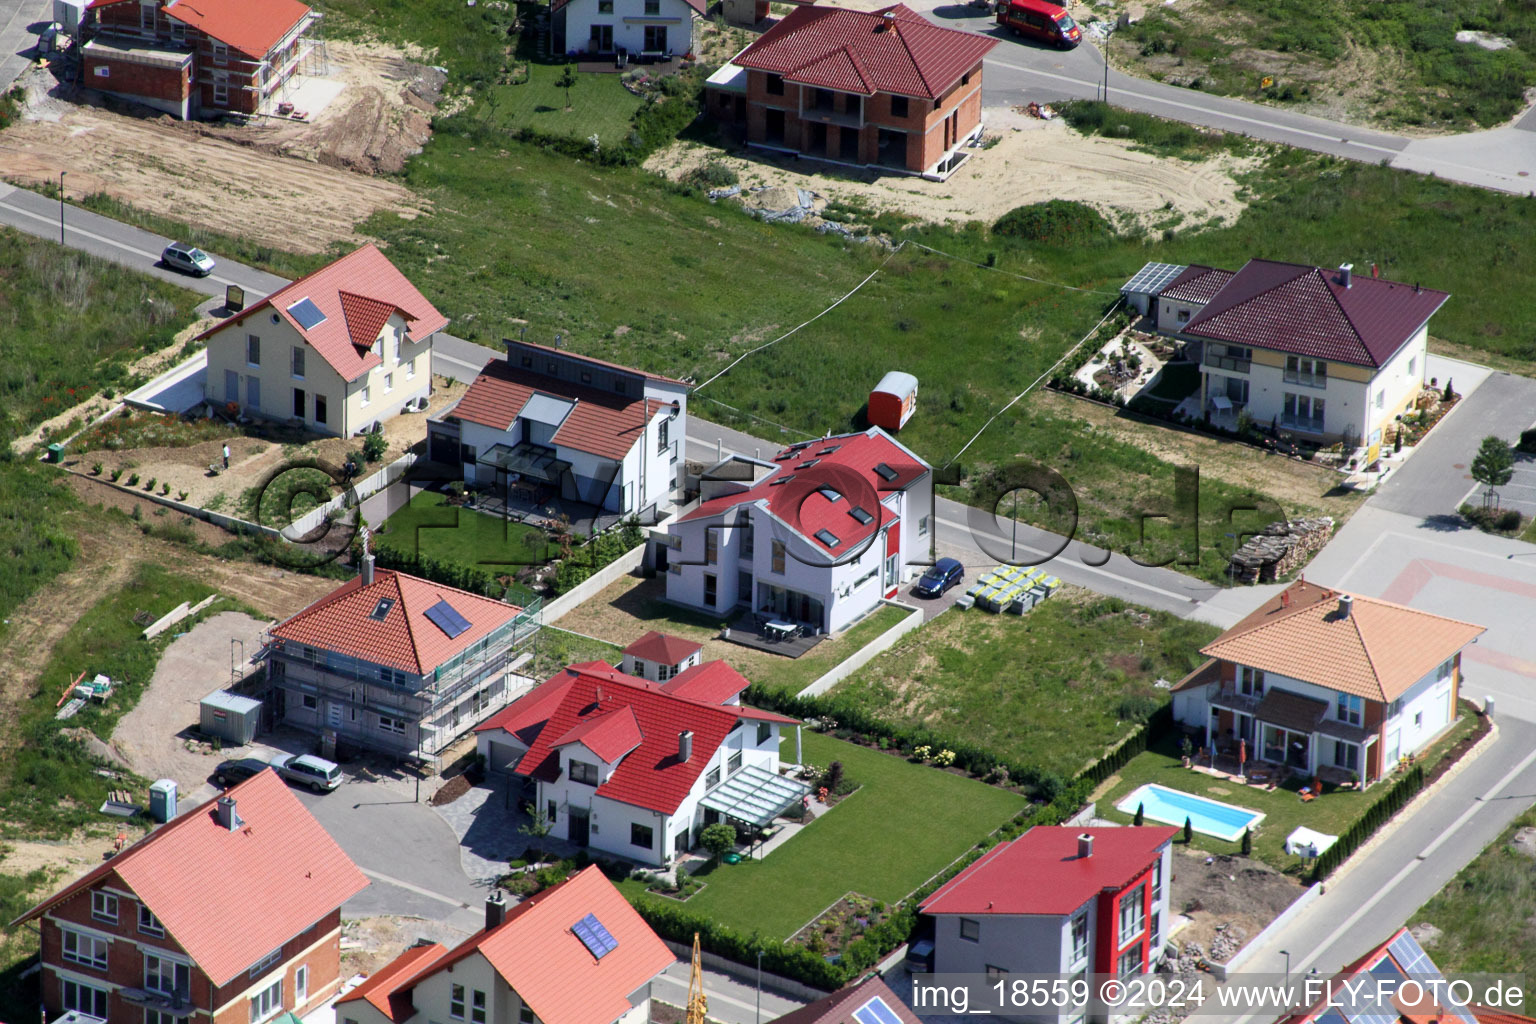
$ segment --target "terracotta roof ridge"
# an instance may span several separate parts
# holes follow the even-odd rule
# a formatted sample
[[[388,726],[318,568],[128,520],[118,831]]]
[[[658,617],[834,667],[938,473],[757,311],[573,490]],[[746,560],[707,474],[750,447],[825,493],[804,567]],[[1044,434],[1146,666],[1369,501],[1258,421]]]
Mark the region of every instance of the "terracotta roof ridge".
[[[876,91],[869,73],[851,44],[844,43],[841,49],[848,59],[855,72],[859,77],[863,86],[872,93]]]
[[[882,12],[882,18],[886,12],[891,15],[891,26],[906,53],[916,75],[930,95],[937,96],[941,93],[929,80],[925,73],[922,65],[902,30],[903,20],[896,15],[896,9],[906,7],[899,3],[887,8]]]

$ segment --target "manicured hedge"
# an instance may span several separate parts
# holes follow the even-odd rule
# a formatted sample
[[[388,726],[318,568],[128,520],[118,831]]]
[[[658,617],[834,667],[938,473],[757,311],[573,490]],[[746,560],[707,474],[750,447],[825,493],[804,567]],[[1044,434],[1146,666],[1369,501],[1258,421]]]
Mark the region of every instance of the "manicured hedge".
[[[1311,877],[1314,882],[1325,879],[1425,786],[1424,768],[1420,765],[1413,766],[1346,831],[1335,844],[1321,854],[1314,865]]]
[[[399,571],[445,585],[500,600],[505,589],[489,572],[431,558],[412,551],[402,551],[392,547],[380,545],[373,550],[378,567]]]

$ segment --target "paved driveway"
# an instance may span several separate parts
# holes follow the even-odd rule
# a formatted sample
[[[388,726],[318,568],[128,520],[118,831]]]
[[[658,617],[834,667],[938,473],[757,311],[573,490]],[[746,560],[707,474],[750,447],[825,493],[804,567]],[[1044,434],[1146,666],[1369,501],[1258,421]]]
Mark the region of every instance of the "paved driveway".
[[[37,40],[36,31],[52,21],[52,0],[0,0],[0,91],[8,90],[17,77],[29,66]]]

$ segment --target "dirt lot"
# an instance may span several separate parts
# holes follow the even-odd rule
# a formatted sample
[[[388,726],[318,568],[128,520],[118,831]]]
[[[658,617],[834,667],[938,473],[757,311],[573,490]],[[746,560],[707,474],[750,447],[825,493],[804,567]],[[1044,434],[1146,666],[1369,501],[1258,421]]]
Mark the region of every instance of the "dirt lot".
[[[469,936],[443,923],[408,917],[380,916],[343,921],[341,942],[342,956],[341,976],[344,980],[358,974],[372,974],[422,937],[451,947]]]
[[[1018,205],[1066,197],[1086,202],[1106,212],[1116,209],[1130,212],[1149,225],[1181,213],[1185,223],[1202,223],[1212,218],[1231,224],[1244,209],[1234,177],[1248,162],[1227,156],[1196,162],[1167,159],[1133,151],[1129,142],[1080,135],[1059,120],[1041,121],[1007,107],[984,110],[987,135],[1000,140],[990,148],[970,150],[971,158],[945,182],[804,162],[783,162],[763,153],[719,158],[739,173],[743,187],[762,185],[813,190],[824,200],[846,199],[935,222],[993,221]],[[680,141],[650,157],[645,168],[676,180],[721,152],[715,148]]]
[[[96,461],[103,465],[103,477],[119,467],[125,471],[119,482],[125,484],[132,472],[170,485],[172,498],[182,491],[188,491],[187,503],[238,516],[240,498],[247,489],[265,484],[285,464],[297,458],[314,458],[339,468],[349,452],[359,449],[359,439],[330,437],[294,444],[266,437],[247,436],[231,439],[231,469],[211,477],[207,467],[221,460],[222,441],[216,439],[191,446],[93,451],[64,459],[64,466],[87,473]],[[401,456],[414,445],[425,442],[425,418],[456,402],[469,387],[464,381],[449,385],[447,378],[435,378],[431,403],[426,413],[402,413],[385,422],[383,433],[390,446],[381,460],[367,468],[370,473]]]
[[[398,171],[430,136],[430,116],[441,87],[440,75],[383,46],[329,43],[334,78],[347,86],[310,124],[274,118],[241,127],[181,122],[167,115],[141,116],[108,110],[95,95],[58,85],[47,71],[34,71],[21,80],[27,96],[22,116],[0,136],[0,163],[6,178],[29,185],[58,180],[60,170],[67,170],[70,196],[104,193],[144,209],[192,223],[224,224],[237,209],[240,233],[254,240],[291,251],[321,252],[338,240],[355,241],[354,225],[379,209],[392,209],[408,219],[422,214],[428,205],[401,185],[366,175]]]
[[[1195,941],[1208,951],[1220,925],[1235,938],[1250,939],[1302,894],[1304,888],[1298,881],[1257,860],[1225,856],[1212,858],[1175,842],[1173,849],[1173,912],[1190,917],[1192,921],[1173,938],[1180,947]]]
[[[1130,418],[1108,408],[1048,391],[1039,391],[1029,400],[1050,413],[1082,420],[1119,441],[1130,443],[1172,464],[1199,466],[1202,475],[1237,486],[1254,488],[1277,499],[1289,514],[1303,506],[1332,516],[1339,527],[1363,504],[1367,496],[1356,492],[1332,493],[1343,478],[1334,471],[1274,454],[1259,454],[1255,449],[1231,441],[1196,435]]]

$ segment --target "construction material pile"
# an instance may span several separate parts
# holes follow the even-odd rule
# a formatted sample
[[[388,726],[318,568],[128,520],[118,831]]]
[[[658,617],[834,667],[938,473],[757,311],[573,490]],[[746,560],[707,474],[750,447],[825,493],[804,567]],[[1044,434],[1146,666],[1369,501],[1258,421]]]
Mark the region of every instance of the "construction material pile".
[[[1272,522],[1261,534],[1250,538],[1230,557],[1231,575],[1234,581],[1249,584],[1274,582],[1304,565],[1331,537],[1334,526],[1332,517],[1322,516]]]

